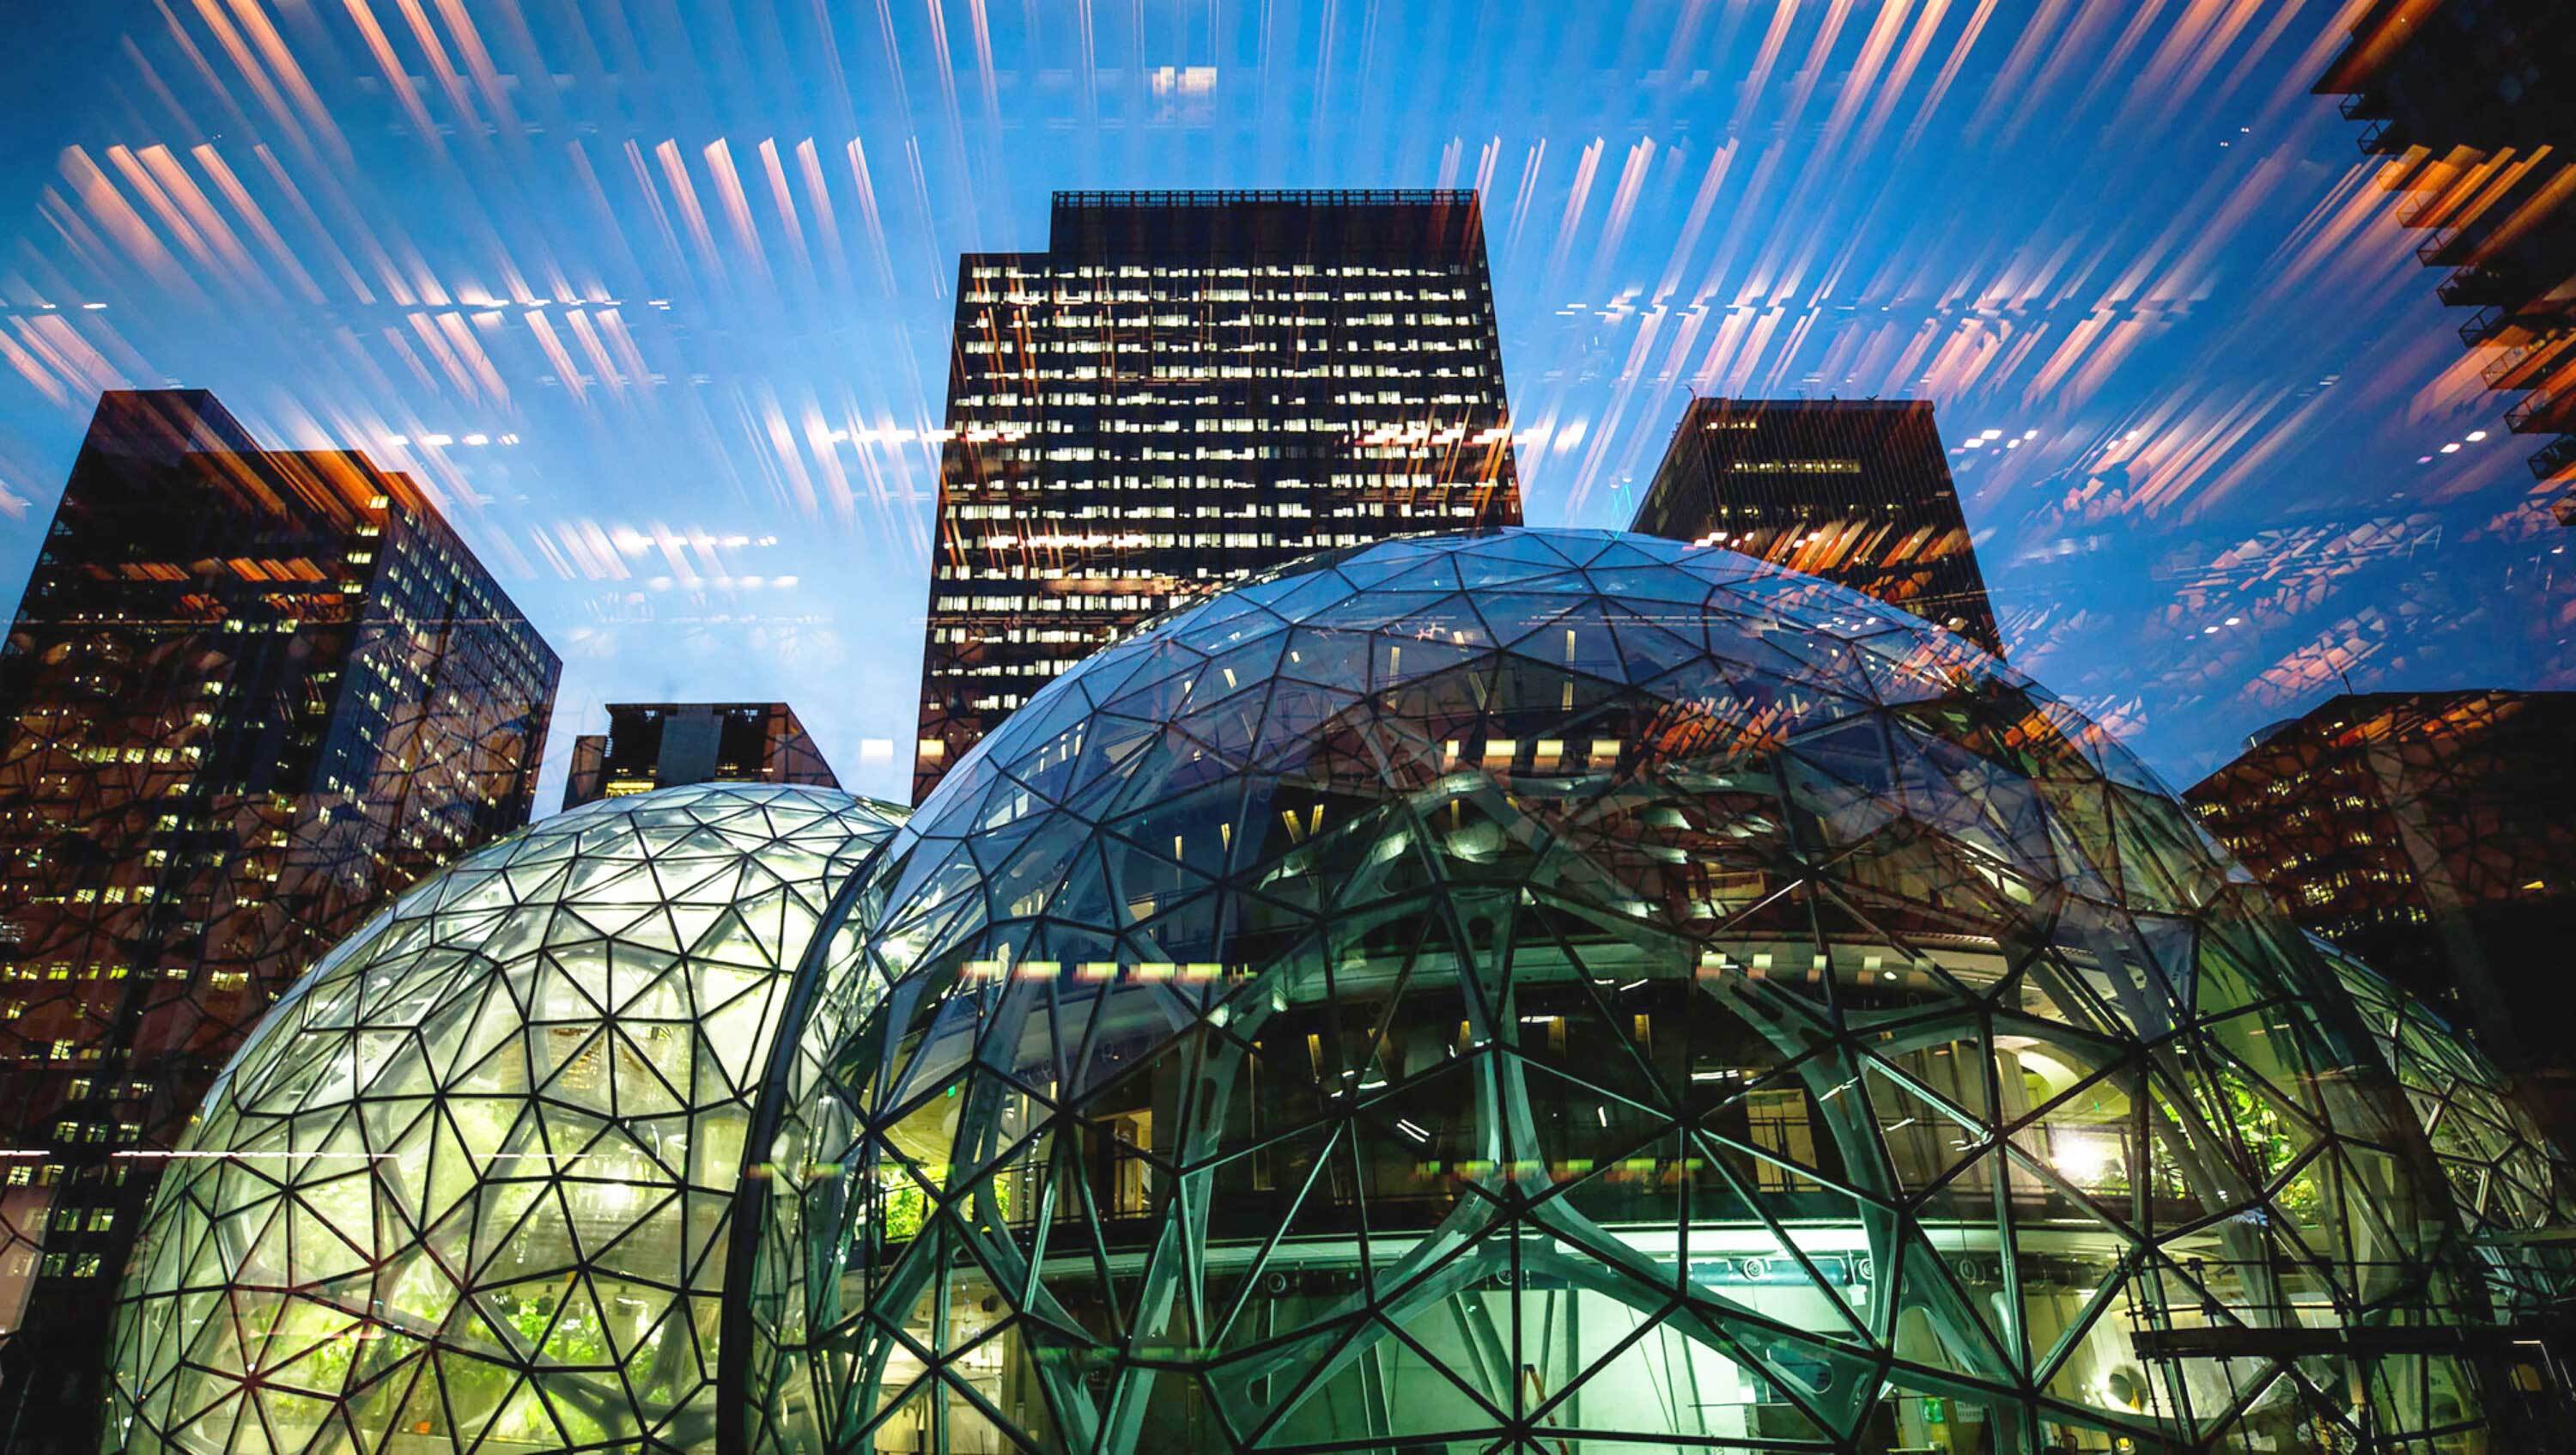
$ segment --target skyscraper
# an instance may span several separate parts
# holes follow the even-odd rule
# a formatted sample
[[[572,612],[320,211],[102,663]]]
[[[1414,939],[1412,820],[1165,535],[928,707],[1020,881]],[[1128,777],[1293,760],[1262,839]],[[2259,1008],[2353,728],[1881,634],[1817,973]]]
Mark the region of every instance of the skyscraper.
[[[2576,692],[2456,691],[2343,695],[2258,735],[2243,754],[2185,792],[2206,827],[2262,879],[2293,918],[2450,1012],[2477,1033],[2495,1059],[2530,1083],[2535,1105],[2564,1135],[2576,1128],[2576,1064],[2562,1030],[2576,1015],[2576,993],[2563,969],[2576,929]]]
[[[715,781],[800,784],[837,789],[838,779],[788,704],[778,703],[609,703],[610,731],[576,736],[562,806],[568,810],[602,798],[642,793],[657,788]]]
[[[1422,192],[1067,192],[1055,194],[1047,252],[965,255],[960,270],[915,772],[916,802],[971,747],[1055,675],[1145,618],[1312,551],[1407,532],[1519,523],[1520,505],[1479,202],[1473,191]]]
[[[1699,397],[1687,408],[1630,529],[1692,543],[1719,545],[1844,584],[1954,630],[1990,651],[2002,652],[2001,639],[1928,400],[1745,400]]]
[[[2343,115],[2370,123],[2358,141],[2363,154],[2388,158],[2377,182],[2408,197],[2400,221],[2428,234],[2416,252],[2422,264],[2453,270],[2437,289],[2445,304],[2477,310],[2458,329],[2464,343],[2484,356],[2483,376],[2490,388],[2522,396],[2504,415],[2516,433],[2553,436],[2529,461],[2561,524],[2576,525],[2576,295],[2566,284],[2576,269],[2576,111],[2576,31],[2561,0],[2373,0],[2349,20],[2349,39],[2313,89],[2343,96]]]
[[[10,1331],[6,1409],[21,1451],[94,1442],[95,1380],[108,1305],[161,1164],[222,1064],[274,997],[396,888],[527,819],[560,662],[413,482],[352,452],[266,452],[206,392],[156,391],[103,396],[0,656],[0,1128],[11,1154],[1,1173],[0,1324]],[[242,1175],[288,1180],[295,1166],[245,1163]]]

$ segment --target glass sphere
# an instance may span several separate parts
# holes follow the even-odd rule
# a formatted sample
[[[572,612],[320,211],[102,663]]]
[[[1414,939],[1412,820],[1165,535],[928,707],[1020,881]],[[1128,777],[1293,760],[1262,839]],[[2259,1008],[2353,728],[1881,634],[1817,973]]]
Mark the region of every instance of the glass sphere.
[[[225,1070],[161,1181],[117,1310],[106,1448],[132,1452],[689,1450],[716,1445],[716,1346],[744,1136],[798,966],[835,890],[894,827],[900,812],[829,790],[715,783],[607,800],[544,821],[421,882],[320,962],[274,1007]]]
[[[727,1339],[753,1450],[1989,1450],[2318,1449],[2424,1431],[2481,1439],[2480,1385],[2452,1352],[2365,1356],[2307,1330],[2436,1326],[2488,1317],[2485,1289],[2435,1160],[2338,974],[2110,734],[1997,659],[1899,609],[1725,552],[1612,533],[1533,530],[1391,542],[1304,561],[1161,620],[1053,681],[957,766],[846,894],[752,1138],[766,1185]]]
[[[2541,1319],[2576,1298],[2576,1255],[2567,1232],[2576,1228],[2576,1168],[2515,1097],[2510,1077],[2439,1012],[2323,938],[2311,935],[2310,945],[2325,959],[2360,1012],[2428,1142],[2467,1230],[2501,1317]]]
[[[418,885],[299,980],[232,1061],[161,1182],[117,1311],[108,1449],[139,1451],[1387,1451],[1785,1448],[1857,1452],[2327,1449],[2368,1439],[2487,1449],[2493,1373],[2443,1340],[2564,1301],[2570,1176],[2481,1055],[2421,1004],[2282,919],[2164,788],[2097,726],[1976,648],[1895,608],[1727,553],[1599,532],[1521,531],[1391,542],[1302,562],[1154,624],[1052,683],[962,763],[914,816],[823,790],[716,784],[609,801],[547,821]]]

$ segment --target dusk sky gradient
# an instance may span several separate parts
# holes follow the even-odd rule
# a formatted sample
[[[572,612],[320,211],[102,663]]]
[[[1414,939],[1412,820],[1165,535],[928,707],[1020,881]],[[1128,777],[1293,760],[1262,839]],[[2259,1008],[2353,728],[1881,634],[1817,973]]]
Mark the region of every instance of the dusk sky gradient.
[[[23,582],[100,388],[204,386],[274,446],[351,446],[418,476],[567,662],[538,803],[552,811],[573,734],[602,729],[608,699],[788,699],[854,790],[900,799],[908,779],[957,254],[1043,247],[1052,188],[1481,187],[1528,515],[1534,524],[1624,525],[1689,394],[1929,396],[1937,411],[2014,661],[2116,730],[2178,785],[2217,765],[2248,730],[2353,687],[2576,687],[2570,557],[2474,360],[2349,122],[2308,89],[2341,42],[2344,6],[2317,0],[1725,0],[1619,6],[1453,0],[798,0],[773,6],[585,0],[152,0],[21,8],[0,165],[0,583]]]

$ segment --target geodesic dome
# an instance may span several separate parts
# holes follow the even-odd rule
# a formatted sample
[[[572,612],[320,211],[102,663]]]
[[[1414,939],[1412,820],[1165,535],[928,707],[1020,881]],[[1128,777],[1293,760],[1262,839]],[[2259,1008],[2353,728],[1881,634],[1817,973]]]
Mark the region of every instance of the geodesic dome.
[[[2576,1167],[2514,1097],[2507,1074],[2440,1013],[2321,936],[2308,937],[2356,1005],[2421,1127],[2465,1227],[2470,1233],[2500,1313],[2531,1318],[2576,1299],[2576,1259],[2568,1248],[2576,1225]]]
[[[1522,531],[1388,543],[1304,562],[1166,619],[1053,682],[957,766],[842,899],[800,1027],[781,1038],[752,1151],[769,1180],[724,1347],[753,1450],[1799,1450],[2309,1450],[2439,1431],[2473,1442],[2486,1416],[2477,1374],[2421,1330],[2484,1317],[2483,1292],[2434,1162],[2338,978],[2152,776],[2096,726],[1996,659],[1894,608],[1720,551],[1597,532]]]
[[[106,1448],[139,1452],[463,1452],[711,1448],[716,1434],[716,1349],[732,1207],[753,1099],[799,961],[835,889],[894,826],[899,812],[834,791],[713,783],[600,802],[488,847],[413,888],[298,981],[235,1056],[162,1180],[117,1313]]]

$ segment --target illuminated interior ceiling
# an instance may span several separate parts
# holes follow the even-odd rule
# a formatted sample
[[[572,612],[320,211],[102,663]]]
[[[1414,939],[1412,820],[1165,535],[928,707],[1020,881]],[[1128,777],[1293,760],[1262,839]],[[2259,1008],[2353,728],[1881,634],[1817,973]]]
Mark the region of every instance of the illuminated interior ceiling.
[[[898,811],[825,789],[708,784],[604,802],[492,845],[413,889],[317,965],[269,1015],[224,1073],[160,1188],[118,1312],[106,1448],[148,1451],[691,1449],[710,1443],[719,1417],[714,1381],[727,1229],[753,1097],[799,959],[835,889],[890,831]]]
[[[772,1188],[724,1344],[757,1451],[1646,1448],[2266,1450],[2484,1428],[2498,1416],[2488,1373],[2428,1338],[2498,1317],[2434,1152],[2399,1102],[2371,1022],[2328,964],[2125,749],[2021,674],[1896,609],[1732,555],[1609,533],[1524,531],[1397,542],[1311,559],[1166,620],[1068,672],[964,760],[881,852],[818,951],[817,980],[753,1135]]]
[[[161,1187],[118,1310],[109,1447],[132,1451],[1562,1450],[1716,1443],[1842,1451],[2272,1449],[2311,1435],[2506,1437],[2476,1338],[2564,1288],[2554,1256],[2509,1235],[2566,1228],[2565,1172],[2447,1027],[2291,930],[2133,758],[2022,675],[1898,609],[1726,553],[1612,533],[1518,531],[1398,542],[1311,559],[1168,619],[1069,673],[967,757],[915,817],[820,789],[730,784],[668,789],[559,815],[424,882],[313,970],[236,1057]]]

